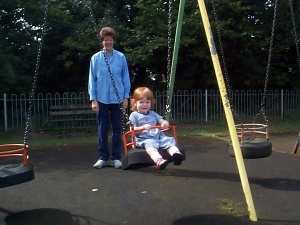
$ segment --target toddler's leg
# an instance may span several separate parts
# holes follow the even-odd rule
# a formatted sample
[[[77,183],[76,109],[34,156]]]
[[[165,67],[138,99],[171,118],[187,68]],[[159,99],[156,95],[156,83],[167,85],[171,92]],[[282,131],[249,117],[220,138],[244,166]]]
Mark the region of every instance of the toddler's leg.
[[[179,150],[176,146],[173,146],[167,149],[167,150],[169,154],[170,154],[174,163],[174,165],[181,165],[182,161],[184,160],[184,156]]]
[[[161,170],[166,168],[164,167],[166,167],[168,162],[166,162],[168,161],[162,158],[162,157],[156,148],[152,147],[147,147],[149,146],[145,147],[147,153],[154,162],[155,163],[157,168]]]
[[[168,153],[172,156],[177,153],[177,154],[181,154],[181,152],[179,150],[177,146],[171,146],[171,147],[167,149]]]

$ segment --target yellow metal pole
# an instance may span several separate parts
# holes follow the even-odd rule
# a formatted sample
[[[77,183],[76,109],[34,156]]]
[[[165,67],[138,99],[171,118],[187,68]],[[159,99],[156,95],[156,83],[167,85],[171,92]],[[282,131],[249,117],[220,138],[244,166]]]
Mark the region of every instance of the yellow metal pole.
[[[244,163],[239,142],[232,113],[231,109],[223,76],[218,55],[216,51],[215,45],[208,17],[204,0],[198,0],[198,3],[205,31],[207,39],[216,76],[223,105],[228,126],[234,151],[236,161],[241,181],[242,186],[245,196],[246,201],[248,206],[249,217],[251,221],[257,221],[257,217],[254,205],[249,183]]]

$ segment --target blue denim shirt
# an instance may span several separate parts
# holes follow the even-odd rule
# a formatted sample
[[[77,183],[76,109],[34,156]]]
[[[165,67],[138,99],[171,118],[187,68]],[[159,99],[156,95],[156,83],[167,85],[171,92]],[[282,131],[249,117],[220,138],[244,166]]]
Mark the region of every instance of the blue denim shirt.
[[[112,104],[121,103],[124,99],[129,98],[130,90],[130,81],[128,67],[126,59],[124,54],[114,49],[111,54],[108,56],[108,60],[116,86],[116,89],[113,87],[112,80],[108,71],[108,68],[105,60],[103,51],[99,51],[92,56],[90,62],[89,76],[88,87],[88,92],[91,100],[96,100],[102,103],[107,104]],[[117,99],[119,94],[120,99]],[[116,93],[117,90],[118,95]]]

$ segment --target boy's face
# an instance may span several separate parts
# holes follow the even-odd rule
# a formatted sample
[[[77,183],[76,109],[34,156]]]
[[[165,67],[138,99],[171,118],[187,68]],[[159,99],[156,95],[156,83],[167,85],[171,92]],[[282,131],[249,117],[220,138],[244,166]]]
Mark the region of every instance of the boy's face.
[[[114,42],[114,40],[112,36],[105,36],[102,41],[103,48],[107,51],[109,52],[112,51]]]
[[[147,113],[151,108],[151,100],[150,100],[146,98],[143,98],[141,99],[136,102],[137,106],[137,111],[141,113]]]

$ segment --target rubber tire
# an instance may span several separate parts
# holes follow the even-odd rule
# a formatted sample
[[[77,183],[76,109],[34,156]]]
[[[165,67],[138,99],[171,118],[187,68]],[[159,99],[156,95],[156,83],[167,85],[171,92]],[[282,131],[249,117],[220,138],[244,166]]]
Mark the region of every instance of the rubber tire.
[[[34,179],[34,172],[33,165],[29,163],[30,164],[25,165],[21,164],[13,164],[1,165],[0,168],[0,188],[11,186],[30,181]]]
[[[243,158],[248,159],[252,159],[269,157],[272,153],[272,144],[269,140],[262,138],[256,138],[252,140],[247,140],[240,144],[243,157]],[[228,144],[228,149],[229,155],[233,157],[235,156],[234,153],[233,148],[231,144]]]
[[[126,170],[127,169],[143,167],[147,166],[154,165],[154,163],[147,153],[146,153],[145,149],[141,148],[137,148],[130,150],[122,159],[122,169]]]
[[[150,157],[147,153],[145,149],[141,148],[136,148],[131,150],[126,154],[128,155],[124,155],[122,159],[122,168],[123,170],[140,168],[143,167],[154,165],[154,163]],[[159,150],[159,151],[163,158],[169,161],[171,161],[171,157],[166,150]],[[184,159],[185,161],[186,157],[185,151],[180,148],[180,152],[184,155]]]

